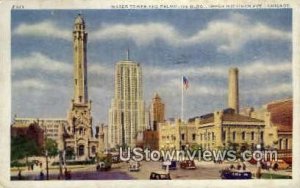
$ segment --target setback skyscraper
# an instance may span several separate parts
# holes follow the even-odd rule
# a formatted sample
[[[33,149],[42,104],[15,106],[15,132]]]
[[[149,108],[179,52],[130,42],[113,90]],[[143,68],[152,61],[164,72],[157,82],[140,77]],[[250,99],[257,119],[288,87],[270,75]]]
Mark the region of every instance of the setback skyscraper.
[[[116,64],[115,71],[115,90],[114,95],[109,112],[109,128],[108,132],[109,144],[110,147],[121,146],[135,146],[136,142],[137,135],[146,129],[145,103],[143,99],[143,93],[142,70],[140,65],[136,62],[129,60],[129,54],[127,60],[121,61]]]

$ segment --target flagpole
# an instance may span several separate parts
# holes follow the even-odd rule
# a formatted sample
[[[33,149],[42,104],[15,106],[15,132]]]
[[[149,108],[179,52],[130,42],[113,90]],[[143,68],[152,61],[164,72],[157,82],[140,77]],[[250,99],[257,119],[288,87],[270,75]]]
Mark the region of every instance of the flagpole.
[[[183,100],[184,102],[183,96],[184,88],[183,90],[184,86],[184,82],[183,84],[184,80],[183,82],[183,75],[181,78],[181,87],[182,85],[181,90],[182,88],[181,95],[181,122],[183,122]]]

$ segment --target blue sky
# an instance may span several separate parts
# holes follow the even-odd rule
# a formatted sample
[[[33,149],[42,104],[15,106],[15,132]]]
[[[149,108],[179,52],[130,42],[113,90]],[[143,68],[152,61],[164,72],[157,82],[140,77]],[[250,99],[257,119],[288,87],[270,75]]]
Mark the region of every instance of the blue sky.
[[[155,92],[159,93],[166,105],[166,118],[180,117],[181,85],[181,75],[185,75],[189,79],[190,87],[185,93],[185,117],[189,118],[227,107],[227,76],[229,67],[238,67],[240,82],[240,107],[247,107],[252,106],[257,108],[268,102],[292,96],[292,13],[291,9],[229,10],[216,10],[17,10],[12,12],[12,112],[20,117],[66,117],[73,94],[72,77],[73,66],[72,37],[73,22],[79,12],[83,14],[86,22],[86,30],[88,34],[88,71],[89,97],[93,102],[92,110],[95,124],[100,122],[107,123],[108,112],[113,94],[114,66],[118,61],[126,58],[126,48],[130,48],[131,59],[138,62],[142,65],[144,86],[144,98],[148,107]]]

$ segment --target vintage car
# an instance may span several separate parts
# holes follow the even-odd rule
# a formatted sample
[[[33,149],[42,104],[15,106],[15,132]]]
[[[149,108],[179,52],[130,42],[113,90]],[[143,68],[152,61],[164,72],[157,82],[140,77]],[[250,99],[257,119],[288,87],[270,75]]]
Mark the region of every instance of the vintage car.
[[[220,171],[220,175],[221,179],[252,179],[252,173],[249,171],[240,171],[234,170],[224,169]]]
[[[272,162],[272,168],[275,170],[284,170],[289,168],[291,166],[283,160],[279,159],[279,160]]]
[[[155,172],[151,172],[150,176],[150,180],[171,180],[171,178],[170,173],[164,172],[166,171],[157,171]]]
[[[140,169],[140,163],[136,161],[130,161],[129,164],[129,171],[139,171]]]
[[[96,170],[99,171],[107,171],[111,169],[111,163],[102,161],[98,163],[96,167]]]
[[[169,170],[176,170],[177,166],[177,162],[173,160],[174,161],[169,162],[171,161],[164,161],[162,164],[162,169],[166,169],[167,165],[169,166]]]
[[[184,160],[180,162],[180,168],[185,169],[196,169],[196,166],[193,160]]]

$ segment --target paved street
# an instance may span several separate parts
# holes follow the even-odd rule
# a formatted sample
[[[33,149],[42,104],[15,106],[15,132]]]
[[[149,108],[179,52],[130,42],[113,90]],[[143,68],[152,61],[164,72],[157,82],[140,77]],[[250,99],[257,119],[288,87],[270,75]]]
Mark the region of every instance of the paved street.
[[[128,170],[129,164],[124,162],[116,164],[113,164],[112,169],[107,171],[96,172],[96,165],[80,166],[73,166],[68,168],[68,170],[71,170],[72,180],[113,180],[111,179],[119,180],[142,179],[146,180],[149,179],[150,173],[154,171],[162,171],[161,162],[152,162],[142,161],[141,164],[141,170],[138,172],[131,172]],[[212,162],[203,162],[195,161],[197,168],[193,170],[189,170],[181,169],[178,164],[176,170],[170,170],[170,174],[172,179],[186,180],[191,179],[195,180],[220,179],[219,171],[224,168],[229,166],[231,163],[216,164]],[[37,168],[33,171],[22,170],[22,176],[27,180],[38,180],[41,169]],[[49,179],[57,180],[59,172],[58,168],[51,168],[49,171]],[[254,174],[256,171],[256,166],[254,165],[247,164],[247,169],[251,171]],[[269,172],[277,174],[291,175],[291,172],[287,171],[279,171],[275,172],[271,171]],[[13,180],[17,178],[18,171],[12,171],[11,174]],[[46,172],[44,169],[43,171],[46,178]]]

